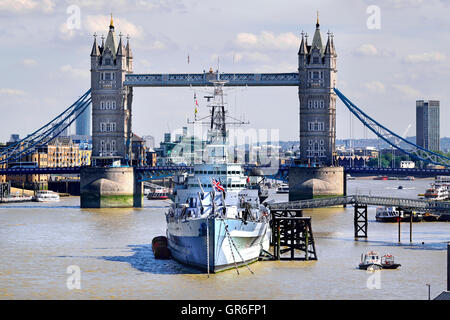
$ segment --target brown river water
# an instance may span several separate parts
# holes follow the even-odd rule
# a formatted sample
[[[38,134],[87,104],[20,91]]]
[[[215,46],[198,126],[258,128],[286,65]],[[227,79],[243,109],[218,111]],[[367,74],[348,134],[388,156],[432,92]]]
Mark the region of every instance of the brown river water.
[[[304,216],[312,216],[312,226],[319,261],[303,262],[299,261],[257,262],[250,266],[254,273],[250,273],[245,267],[240,269],[239,276],[234,269],[209,276],[170,260],[155,260],[151,248],[152,237],[165,234],[165,214],[169,201],[146,201],[143,209],[79,209],[79,197],[68,197],[57,203],[21,203],[0,205],[0,299],[378,299],[428,299],[428,288],[425,284],[431,284],[431,299],[446,288],[446,244],[450,239],[450,222],[422,222],[413,224],[413,243],[409,243],[409,223],[402,223],[402,243],[398,244],[397,224],[375,222],[375,207],[369,207],[368,240],[354,241],[353,208],[330,208],[304,211]],[[366,194],[413,198],[424,191],[431,180],[393,181],[353,180],[348,182],[348,194]],[[391,253],[402,266],[397,270],[385,270],[375,273],[357,269],[361,253],[374,249],[381,254]],[[71,265],[79,269],[79,289],[68,286],[68,279],[73,276],[68,270]],[[270,196],[277,201],[287,201],[287,195],[274,194]],[[399,185],[404,186],[403,190],[396,190]]]

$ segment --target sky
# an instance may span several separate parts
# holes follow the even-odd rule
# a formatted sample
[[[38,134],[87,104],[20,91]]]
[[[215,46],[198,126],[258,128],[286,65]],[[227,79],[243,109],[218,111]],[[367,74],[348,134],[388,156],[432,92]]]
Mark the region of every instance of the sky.
[[[111,12],[117,34],[129,35],[134,58],[134,73],[200,73],[211,68],[226,72],[296,72],[298,67],[297,56],[302,31],[307,32],[312,40],[318,10],[322,37],[326,41],[328,31],[333,32],[337,55],[337,87],[350,99],[372,117],[400,135],[415,136],[415,100],[441,100],[441,137],[450,136],[449,82],[450,68],[450,0],[354,0],[336,1],[248,0],[244,1],[118,0],[101,1],[95,0],[0,0],[0,44],[0,141],[8,141],[11,133],[19,133],[22,137],[43,125],[70,105],[90,87],[90,55],[94,33],[107,35]],[[293,87],[276,87],[254,88],[232,88],[228,93],[228,109],[232,115],[250,121],[250,127],[258,129],[279,129],[279,140],[298,140],[299,106],[297,89]],[[133,102],[133,131],[139,135],[153,135],[157,142],[162,140],[164,132],[173,132],[185,125],[188,118],[193,119],[193,93],[202,94],[198,88],[135,88]],[[375,137],[351,115],[342,102],[337,102],[337,139]],[[207,112],[204,101],[200,101],[199,113]]]

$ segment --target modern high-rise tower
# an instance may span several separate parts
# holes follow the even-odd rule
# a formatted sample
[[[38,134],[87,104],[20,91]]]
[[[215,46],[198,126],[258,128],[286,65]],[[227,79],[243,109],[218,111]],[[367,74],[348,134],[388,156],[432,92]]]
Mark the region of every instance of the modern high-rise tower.
[[[298,53],[299,65],[298,69],[300,81],[299,89],[300,111],[300,159],[302,163],[321,166],[332,166],[335,152],[336,128],[336,95],[333,90],[336,84],[336,60],[337,56],[334,45],[333,36],[329,31],[327,42],[324,49],[320,29],[319,19],[317,16],[317,22],[312,44],[308,45],[308,36],[302,32],[302,38],[300,48]]]
[[[133,72],[133,59],[128,38],[126,47],[123,46],[121,33],[118,45],[116,38],[114,25],[112,17],[105,43],[103,36],[101,46],[97,45],[96,36],[94,42],[91,54],[91,86],[92,108],[92,131],[93,149],[92,151],[93,163],[103,162],[107,159],[120,160],[122,164],[129,164],[131,152],[131,141],[132,133],[131,122],[132,88],[122,85],[125,79],[125,75]]]
[[[433,151],[440,151],[440,102],[435,100],[417,100],[416,103],[416,144],[426,149]]]
[[[76,120],[76,135],[86,136],[90,136],[91,134],[91,115],[92,111],[91,110],[91,106],[89,105],[86,109]]]

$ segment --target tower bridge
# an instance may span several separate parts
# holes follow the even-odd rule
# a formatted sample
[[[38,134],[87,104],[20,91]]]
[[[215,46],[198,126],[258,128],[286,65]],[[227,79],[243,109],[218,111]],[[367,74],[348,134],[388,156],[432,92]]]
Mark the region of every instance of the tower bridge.
[[[0,152],[0,170],[11,173],[10,169],[4,167],[9,162],[18,159],[44,146],[57,136],[91,104],[92,116],[92,167],[78,169],[81,177],[81,205],[86,207],[107,206],[139,206],[142,202],[140,180],[137,175],[147,172],[165,171],[160,168],[131,168],[132,109],[133,87],[184,87],[211,86],[213,81],[224,81],[226,86],[281,86],[298,87],[299,105],[299,130],[300,152],[299,166],[290,168],[280,167],[281,175],[294,177],[292,189],[297,188],[297,196],[308,193],[305,188],[314,193],[314,188],[334,190],[325,195],[339,196],[344,194],[344,168],[334,166],[334,160],[336,137],[336,104],[337,98],[367,127],[381,139],[415,159],[444,166],[450,169],[450,158],[438,154],[415,145],[396,134],[366,114],[336,88],[337,80],[337,57],[333,34],[328,31],[326,44],[322,40],[318,18],[312,42],[308,44],[308,36],[302,32],[298,56],[298,68],[295,72],[275,73],[221,73],[211,70],[200,73],[146,74],[133,74],[133,54],[128,36],[125,45],[122,35],[116,36],[114,23],[112,16],[106,40],[103,36],[99,45],[95,35],[90,56],[91,62],[91,87],[84,95],[57,117],[41,128],[15,144]],[[407,143],[411,149],[404,149],[399,146],[399,141]],[[26,169],[16,168],[15,174]],[[290,120],[287,124],[294,125]]]

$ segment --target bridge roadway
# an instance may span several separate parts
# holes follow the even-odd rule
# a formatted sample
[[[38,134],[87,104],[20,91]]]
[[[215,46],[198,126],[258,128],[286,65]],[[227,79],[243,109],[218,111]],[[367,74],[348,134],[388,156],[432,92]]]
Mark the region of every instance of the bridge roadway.
[[[414,176],[427,176],[446,175],[450,175],[450,168],[443,169],[411,168],[387,168],[365,167],[352,167],[344,166],[345,172],[351,174],[361,174],[384,175],[391,175]]]
[[[410,169],[404,168],[381,168],[359,167],[344,167],[345,173],[356,174],[388,175],[417,176],[427,176],[450,175],[450,169],[426,169],[414,168]],[[80,167],[50,167],[46,168],[30,167],[16,167],[12,168],[0,168],[0,175],[40,174],[80,174]],[[148,166],[144,167],[136,167],[136,171],[139,173],[150,172],[164,172],[173,171],[171,172],[186,171],[190,172],[193,170],[193,166],[175,165],[170,166],[158,166],[152,167]],[[290,165],[280,165],[279,171],[285,175],[287,175],[289,170]],[[259,166],[253,165],[244,165],[244,169],[249,170]],[[258,167],[264,170],[265,166],[260,166]]]
[[[415,199],[396,198],[362,195],[348,195],[350,196],[335,197],[315,199],[294,201],[288,202],[268,204],[271,210],[282,210],[303,209],[329,207],[342,205],[389,206],[399,207],[403,209],[412,210],[422,212],[428,212],[438,214],[450,214],[450,202],[435,201]]]

